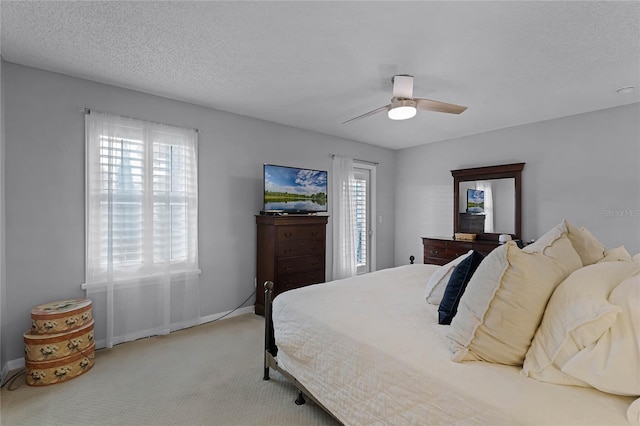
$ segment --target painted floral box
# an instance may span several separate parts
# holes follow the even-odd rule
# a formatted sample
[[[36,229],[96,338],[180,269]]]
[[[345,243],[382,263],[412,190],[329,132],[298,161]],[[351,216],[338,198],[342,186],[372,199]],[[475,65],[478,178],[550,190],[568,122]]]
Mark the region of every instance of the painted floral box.
[[[37,306],[31,310],[32,327],[31,334],[57,334],[74,330],[92,321],[92,302],[88,299],[69,299],[52,302]]]
[[[47,361],[25,361],[26,373],[26,383],[31,386],[43,386],[55,384],[63,382],[79,376],[90,370],[93,366],[95,361],[95,345],[93,342],[89,347],[84,350],[66,357]]]

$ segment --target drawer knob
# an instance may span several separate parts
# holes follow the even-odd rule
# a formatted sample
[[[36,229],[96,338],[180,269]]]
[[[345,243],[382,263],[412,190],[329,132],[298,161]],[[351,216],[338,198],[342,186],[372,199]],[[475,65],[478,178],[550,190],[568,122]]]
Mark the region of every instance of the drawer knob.
[[[284,232],[284,236],[287,238],[289,238],[294,234],[291,232]]]
[[[433,255],[437,255],[439,253],[438,250],[431,250],[431,254]]]

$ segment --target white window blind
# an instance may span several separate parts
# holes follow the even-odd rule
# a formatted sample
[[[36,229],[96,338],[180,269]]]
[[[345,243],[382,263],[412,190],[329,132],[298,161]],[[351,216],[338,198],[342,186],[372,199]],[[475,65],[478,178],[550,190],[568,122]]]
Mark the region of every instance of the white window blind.
[[[356,258],[357,266],[365,266],[367,263],[367,201],[367,181],[356,176],[354,180],[355,207],[356,211]]]
[[[193,277],[199,273],[198,264],[197,132],[194,130],[91,111],[86,117],[86,277],[83,288],[93,292],[106,288],[108,321],[106,346],[133,338],[167,332],[175,323],[173,316],[191,321],[198,316],[198,282]],[[136,331],[134,322],[148,325],[148,329]],[[174,295],[180,306],[171,306]],[[148,312],[137,312],[145,305]],[[188,304],[190,313],[182,313]],[[126,331],[125,335],[120,335],[119,327]]]
[[[135,276],[157,273],[155,266],[169,262],[187,269],[197,268],[197,183],[196,150],[197,133],[193,130],[93,112],[88,117],[88,194],[87,283],[100,282],[109,270],[117,276]]]
[[[94,182],[99,185],[100,211],[91,213],[98,213],[100,218],[98,240],[89,242],[93,244],[100,244],[99,261],[99,269],[106,270],[109,261],[117,268],[125,266],[141,266],[143,262],[144,216],[144,208],[143,203],[145,178],[144,147],[142,141],[101,135],[99,141],[100,182]]]

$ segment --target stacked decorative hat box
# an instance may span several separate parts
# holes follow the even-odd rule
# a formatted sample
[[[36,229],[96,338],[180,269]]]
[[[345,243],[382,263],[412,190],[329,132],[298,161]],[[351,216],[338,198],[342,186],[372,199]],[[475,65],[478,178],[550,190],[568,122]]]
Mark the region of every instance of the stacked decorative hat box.
[[[93,336],[94,322],[91,308],[92,302],[88,299],[73,299],[53,302],[37,306],[31,310],[32,329],[24,333],[25,353],[26,379],[27,384],[33,386],[41,386],[59,383],[77,377],[90,369],[94,364],[95,345]]]

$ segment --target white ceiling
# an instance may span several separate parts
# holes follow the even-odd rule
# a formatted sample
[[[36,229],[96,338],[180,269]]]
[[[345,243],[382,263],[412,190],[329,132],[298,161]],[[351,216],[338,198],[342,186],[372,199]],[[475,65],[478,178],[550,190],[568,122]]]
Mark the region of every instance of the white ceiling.
[[[84,2],[0,1],[0,51],[4,60],[172,98],[261,119],[395,149],[611,107],[640,102],[640,2],[362,2],[212,2]],[[391,95],[391,76],[400,73],[415,75],[414,96],[469,106],[461,116],[423,111],[411,120],[395,122],[382,113],[344,125],[343,121],[389,103]],[[629,85],[637,87],[631,94],[617,94],[616,89]]]

